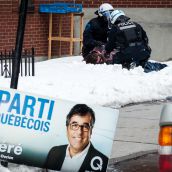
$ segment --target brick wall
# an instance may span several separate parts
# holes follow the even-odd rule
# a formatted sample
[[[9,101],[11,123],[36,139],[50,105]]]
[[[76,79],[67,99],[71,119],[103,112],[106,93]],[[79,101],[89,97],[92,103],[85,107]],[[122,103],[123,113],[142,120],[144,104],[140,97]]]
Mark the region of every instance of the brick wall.
[[[145,8],[168,8],[166,7],[171,8],[172,6],[172,0],[105,0],[107,1],[103,0],[76,0],[76,3],[82,3],[85,8],[94,8],[99,7],[99,5],[106,2],[107,3],[109,3],[113,5],[113,7],[128,8],[135,7],[140,8],[144,7]],[[64,0],[64,2],[72,2],[72,0],[71,1],[69,0]]]
[[[43,14],[38,12],[39,4],[59,2],[59,0],[34,0],[34,13],[28,13],[26,23],[26,27],[24,41],[24,48],[28,48],[35,47],[36,52],[36,56],[47,56],[48,48],[48,14]],[[0,51],[7,50],[11,50],[15,45],[16,33],[18,21],[18,0],[0,0]],[[100,4],[105,2],[110,3],[116,8],[120,7],[123,8],[137,7],[138,8],[172,8],[172,0],[105,0],[107,1],[99,0],[75,0],[76,3],[82,3],[84,8],[98,8]],[[69,17],[65,17],[63,25],[63,35],[69,35]],[[69,53],[69,43],[62,42],[62,55],[65,55]],[[52,55],[58,55],[58,42],[54,41],[52,45],[53,45],[52,50],[53,50]],[[58,30],[58,15],[54,15],[53,20],[54,21],[53,26],[54,32],[55,34],[55,30]],[[71,0],[64,0],[63,2],[74,2]]]

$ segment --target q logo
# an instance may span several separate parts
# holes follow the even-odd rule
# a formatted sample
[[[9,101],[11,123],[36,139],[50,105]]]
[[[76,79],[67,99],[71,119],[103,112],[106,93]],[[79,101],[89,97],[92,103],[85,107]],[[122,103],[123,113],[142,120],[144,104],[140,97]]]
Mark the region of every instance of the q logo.
[[[97,170],[101,171],[102,169],[103,161],[101,157],[97,156],[96,156],[92,159],[90,164],[92,169],[96,171]]]

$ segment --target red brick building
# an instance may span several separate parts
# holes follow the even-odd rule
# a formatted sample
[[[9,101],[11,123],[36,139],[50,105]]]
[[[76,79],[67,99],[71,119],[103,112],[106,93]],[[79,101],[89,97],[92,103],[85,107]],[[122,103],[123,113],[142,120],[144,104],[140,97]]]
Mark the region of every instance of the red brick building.
[[[25,34],[24,40],[24,44],[23,48],[28,48],[35,47],[36,52],[36,56],[47,56],[48,50],[48,26],[49,21],[48,14],[39,13],[39,5],[41,4],[59,2],[68,2],[73,3],[73,0],[66,0],[62,1],[56,0],[29,0],[29,11],[27,15]],[[11,50],[15,45],[16,34],[18,21],[19,9],[19,0],[0,0],[0,51],[7,50]],[[99,0],[75,0],[75,3],[82,4],[84,9],[89,8],[98,8],[101,4],[106,2],[112,4],[114,8],[172,8],[172,0],[105,0],[107,1]],[[68,36],[70,31],[69,22],[67,16],[63,21],[63,32],[64,36]],[[68,54],[69,48],[69,43],[63,41],[62,46],[62,55]],[[58,55],[58,42],[54,40],[52,50],[53,55]],[[52,24],[55,31],[58,27],[58,16],[55,16],[56,18]]]

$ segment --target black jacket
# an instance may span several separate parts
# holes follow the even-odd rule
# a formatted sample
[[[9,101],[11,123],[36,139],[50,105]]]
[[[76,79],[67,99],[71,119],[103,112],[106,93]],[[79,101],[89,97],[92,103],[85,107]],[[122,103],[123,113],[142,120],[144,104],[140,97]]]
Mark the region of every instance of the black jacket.
[[[147,61],[150,56],[151,50],[149,46],[148,45],[148,38],[145,31],[143,29],[138,23],[130,21],[126,20],[128,21],[121,22],[117,24],[113,25],[108,37],[108,41],[105,47],[107,54],[111,52],[113,49],[117,49],[119,51],[115,56],[113,64],[114,63],[122,64],[127,62],[131,63],[133,61],[138,61],[138,66],[141,60],[142,61]]]
[[[105,172],[107,167],[108,162],[108,158],[100,152],[94,148],[92,144],[91,144],[87,154],[79,170],[79,172],[90,171]],[[65,156],[67,145],[63,145],[61,146],[56,146],[51,149],[47,157],[44,167],[45,168],[53,170],[61,170],[62,165],[66,155]],[[97,164],[101,165],[102,167],[100,171],[99,167],[98,170],[93,169],[95,167],[96,168],[98,167]],[[94,166],[92,169],[92,167],[91,163],[92,161]],[[99,159],[103,160],[102,161],[102,165],[101,163]]]
[[[108,28],[108,22],[103,19],[105,18],[97,16],[99,17],[95,18],[94,18],[90,20],[87,24],[83,33],[83,46],[82,53],[83,57],[87,56],[90,51],[94,49],[94,47],[99,46],[106,43],[107,42]]]

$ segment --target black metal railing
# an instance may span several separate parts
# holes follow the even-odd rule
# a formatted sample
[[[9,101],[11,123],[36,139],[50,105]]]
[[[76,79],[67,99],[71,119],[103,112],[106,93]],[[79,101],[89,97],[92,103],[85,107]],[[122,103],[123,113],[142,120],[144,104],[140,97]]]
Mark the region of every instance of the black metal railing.
[[[34,55],[34,48],[30,49],[32,50],[24,50],[22,53],[20,64],[20,75],[23,76],[35,76],[35,64]],[[1,76],[5,76],[3,77],[7,78],[12,76],[12,65],[15,59],[14,52],[14,50],[11,50],[13,51],[7,53],[5,49],[4,54],[2,51],[0,54],[0,68],[1,68],[0,72]]]

